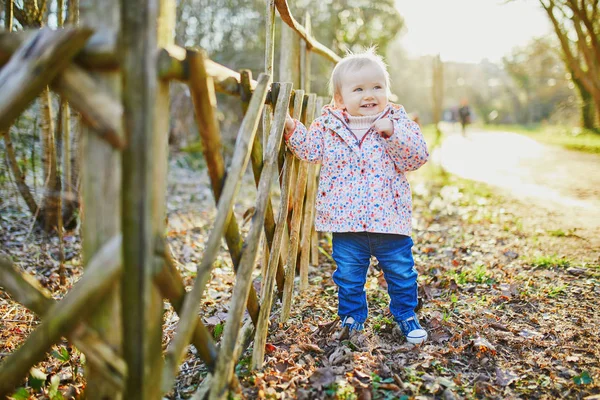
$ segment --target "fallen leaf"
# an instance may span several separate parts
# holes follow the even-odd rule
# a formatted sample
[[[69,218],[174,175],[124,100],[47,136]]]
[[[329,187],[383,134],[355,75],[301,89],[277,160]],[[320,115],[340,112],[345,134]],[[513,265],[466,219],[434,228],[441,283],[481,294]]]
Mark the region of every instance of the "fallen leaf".
[[[355,376],[359,379],[364,380],[369,380],[371,379],[371,375],[369,374],[367,374],[362,371],[358,369],[355,369],[353,372]]]
[[[268,343],[266,343],[265,346],[265,350],[268,354],[272,353],[277,350],[277,347],[272,344]]]
[[[332,369],[328,367],[316,369],[310,377],[309,380],[311,384],[316,387],[322,387],[327,386],[335,382],[336,378],[334,373]]]
[[[510,330],[510,329],[503,325],[498,323],[491,323],[490,326],[491,327],[497,330],[506,331],[504,332],[509,332]]]
[[[385,390],[398,391],[402,390],[395,384],[391,383],[381,383],[380,385],[379,383],[379,388]]]
[[[509,385],[518,379],[518,376],[511,371],[509,370],[503,370],[497,367],[496,370],[496,383],[500,386],[505,387]]]
[[[541,334],[535,331],[524,329],[518,333],[520,337],[521,336],[527,338],[531,338],[543,336]]]
[[[324,352],[318,345],[310,343],[303,343],[299,345],[299,348],[303,350],[304,351],[312,351],[318,353],[322,353]]]
[[[472,340],[472,345],[475,349],[477,352],[482,354],[488,352],[494,355],[496,354],[496,350],[494,346],[486,339],[482,337],[479,336]]]

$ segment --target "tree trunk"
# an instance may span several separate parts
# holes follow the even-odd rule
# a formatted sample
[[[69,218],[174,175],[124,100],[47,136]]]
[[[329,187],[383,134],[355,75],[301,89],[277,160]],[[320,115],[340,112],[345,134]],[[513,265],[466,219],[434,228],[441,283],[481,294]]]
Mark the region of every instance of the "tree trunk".
[[[0,132],[0,136],[4,137],[6,148],[7,161],[10,167],[18,189],[20,193],[32,215],[38,215],[38,207],[34,198],[25,182],[25,177],[20,170],[12,144],[9,131],[5,132]]]
[[[61,191],[57,168],[57,160],[54,124],[52,113],[52,101],[49,89],[45,88],[40,97],[40,103],[43,152],[43,165],[45,190],[44,197],[42,201],[41,216],[44,222],[43,226],[45,231],[49,232],[57,228],[60,214],[60,201]]]
[[[538,0],[545,10],[554,28],[563,51],[565,64],[572,73],[573,77],[584,87],[590,96],[594,105],[596,121],[594,123],[595,130],[600,127],[600,83],[598,76],[600,69],[600,49],[598,45],[596,16],[598,11],[598,2],[588,4],[570,1],[565,4],[554,0]],[[564,16],[570,14],[570,25],[564,24],[565,18],[561,19],[560,15]],[[574,41],[569,36],[572,28],[576,33],[578,40]],[[582,25],[586,26],[586,30],[582,29]]]
[[[581,102],[580,107],[581,125],[583,128],[595,131],[599,131],[595,124],[596,119],[595,118],[596,114],[595,112],[593,99],[591,95],[582,84],[579,79],[573,77],[573,81],[579,93]]]
[[[48,88],[45,88],[40,95],[40,105],[43,149],[42,154],[44,177],[44,184],[45,190],[39,217],[43,223],[44,230],[48,232],[56,228],[58,224],[58,219],[60,215],[60,180],[58,180],[56,151],[50,92]],[[12,4],[12,11],[23,27],[39,27],[43,26],[47,8],[47,0],[26,0],[22,2],[22,8],[19,8]]]
[[[64,112],[63,131],[63,185],[64,193],[62,210],[64,226],[67,230],[76,228],[79,218],[78,212],[80,204],[79,197],[79,167],[80,163],[79,150],[79,139],[80,135],[72,135],[72,122],[75,122],[77,129],[76,133],[81,133],[81,119],[76,117],[72,119],[71,108],[66,104]],[[66,22],[68,25],[79,26],[79,0],[68,0]]]
[[[442,112],[444,88],[444,82],[443,77],[444,65],[439,54],[433,59],[432,74],[432,100],[433,102],[432,107],[433,121],[435,125],[438,139],[441,135],[441,131],[439,127],[439,123],[442,118]]]

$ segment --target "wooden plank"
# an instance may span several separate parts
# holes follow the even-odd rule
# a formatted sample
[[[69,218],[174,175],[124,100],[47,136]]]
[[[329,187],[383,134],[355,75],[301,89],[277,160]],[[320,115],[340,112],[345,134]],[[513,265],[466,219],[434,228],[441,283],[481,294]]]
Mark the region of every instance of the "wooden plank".
[[[168,119],[168,102],[159,109],[156,105],[165,101],[158,98],[166,94],[159,91],[155,57],[158,48],[157,37],[159,11],[167,4],[158,0],[129,0],[121,3],[121,28],[120,45],[122,84],[123,121],[128,145],[123,151],[122,216],[124,274],[127,278],[122,281],[123,339],[124,358],[129,366],[124,396],[128,399],[162,399],[160,388],[161,369],[163,365],[161,357],[162,323],[162,298],[153,280],[154,236],[159,228],[157,224],[159,214],[164,220],[164,209],[160,210],[153,208],[157,202],[164,203],[154,196],[164,197],[164,186],[161,177],[165,179],[166,160],[161,147],[167,144],[159,137],[168,133],[158,131],[165,128],[161,120]],[[160,185],[162,191],[159,196],[154,190],[154,185]]]
[[[119,64],[116,52],[116,41],[117,37],[113,29],[107,28],[94,32],[85,45],[75,56],[74,61],[80,66],[88,69],[105,70],[113,70],[117,69]],[[0,32],[0,67],[4,66],[23,43],[28,41],[40,31],[31,29],[14,32]]]
[[[290,196],[288,200],[288,214],[285,226],[285,237],[281,251],[283,257],[287,260],[289,252],[291,219],[293,210],[293,200]],[[293,118],[300,121],[303,107],[304,90],[297,90],[292,97],[292,106],[290,111]],[[290,177],[290,181],[288,184],[290,188],[295,188],[297,178],[299,169],[299,159],[294,157],[294,174]],[[281,279],[284,281],[283,287],[285,287],[285,272],[282,277],[277,276],[277,282]],[[286,146],[282,146],[284,157],[289,151]],[[278,294],[281,300],[283,299],[283,289]]]
[[[105,343],[97,332],[84,322],[80,322],[67,337],[86,357],[86,362],[102,373],[107,382],[118,387],[123,387],[127,367],[124,361]],[[43,318],[56,302],[48,291],[40,285],[38,281],[30,275],[18,271],[7,257],[0,257],[0,284],[6,292],[10,293],[13,299]],[[106,243],[107,250],[101,250],[100,254],[110,253],[116,255],[120,254],[121,244],[121,237],[119,236]],[[104,266],[96,262],[92,262],[89,267],[104,268]]]
[[[203,294],[226,227],[232,216],[232,205],[239,190],[240,182],[250,158],[251,146],[258,127],[259,120],[264,104],[270,82],[270,76],[261,74],[248,111],[241,125],[233,156],[221,197],[217,205],[217,216],[207,242],[202,260],[198,267],[197,278],[191,291],[186,297],[180,316],[180,320],[175,334],[166,352],[165,359],[166,364],[162,381],[162,388],[165,393],[170,390],[176,373],[192,334],[195,325],[193,324],[197,309]]]
[[[84,122],[81,126],[79,149],[82,158],[81,171],[81,186],[82,208],[86,212],[81,225],[82,247],[82,261],[86,270],[90,259],[105,243],[115,236],[121,234],[121,181],[122,177],[121,152],[95,134]],[[89,323],[108,344],[122,357],[122,324],[120,283],[116,282],[110,296],[106,297],[95,314],[90,316]],[[81,24],[89,27],[98,32],[115,32],[119,30],[120,7],[119,0],[105,0],[101,2],[94,0],[80,0],[80,7]],[[107,385],[101,371],[90,365],[85,369],[86,389],[86,398],[90,400],[119,399],[123,397],[123,388]],[[95,71],[89,73],[97,84],[112,98],[121,99],[121,77],[119,71]],[[122,134],[122,119],[113,122],[118,125],[117,131]],[[117,37],[113,34],[115,44]]]
[[[92,76],[81,68],[75,65],[69,65],[63,72],[58,75],[51,85],[51,88],[56,91],[68,101],[72,107],[80,113],[85,123],[91,128],[93,133],[109,143],[116,149],[123,149],[125,146],[125,141],[121,132],[119,132],[121,119],[123,112],[122,105],[117,100],[112,98],[92,77]]]
[[[301,81],[300,86],[306,93],[310,93],[311,87],[310,82],[311,84],[311,52],[306,42],[302,40],[300,54],[301,58],[301,66],[300,79]],[[308,35],[311,35],[311,21],[310,14],[306,11],[304,18],[304,23],[305,29]]]
[[[237,360],[233,357],[237,342],[246,300],[252,284],[252,272],[254,268],[258,251],[261,233],[263,229],[267,207],[279,149],[282,142],[285,121],[289,104],[289,98],[291,91],[291,83],[281,85],[274,117],[273,129],[269,136],[267,155],[261,174],[256,203],[256,209],[252,218],[252,225],[245,241],[242,257],[236,278],[233,295],[231,300],[223,334],[210,394],[210,400],[226,398],[227,388],[232,377],[234,364]]]
[[[331,50],[313,38],[301,24],[296,21],[290,11],[286,0],[275,0],[275,4],[283,22],[284,22],[291,28],[307,43],[307,47],[314,52],[328,59],[334,63],[340,62],[341,58]]]
[[[249,320],[241,327],[239,337],[233,357],[238,360],[241,355],[247,348],[251,342],[251,340],[254,330],[254,326],[251,320]],[[208,374],[192,397],[192,400],[207,400],[213,378],[211,374]],[[238,378],[234,376],[232,382],[230,389],[235,393],[231,394],[233,398],[242,398],[241,387],[235,386]]]
[[[293,197],[289,206],[292,214],[292,218],[288,220],[289,232],[289,245],[287,251],[286,273],[280,318],[281,323],[286,322],[289,316],[293,299],[294,281],[300,235],[303,202],[306,188],[307,168],[307,163],[295,158],[295,170],[297,171],[295,179],[291,180],[290,185],[293,189]],[[295,94],[292,117],[296,119],[300,119],[303,114],[304,98],[304,91],[297,90]]]
[[[0,131],[6,130],[14,121],[54,78],[58,73],[66,67],[77,52],[81,49],[93,31],[86,29],[67,28],[60,31],[53,31],[47,28],[43,28],[20,48],[15,53],[7,64],[0,71]]]
[[[290,225],[290,244],[288,250],[287,265],[285,280],[285,288],[283,296],[282,308],[280,316],[280,322],[285,323],[289,317],[293,298],[295,271],[296,267],[300,235],[300,231],[303,213],[302,214],[304,196],[306,189],[308,163],[301,161],[298,168],[298,175],[294,191],[292,218]]]
[[[51,346],[72,331],[80,320],[82,315],[89,315],[109,292],[122,271],[119,253],[115,253],[113,247],[105,246],[102,252],[98,252],[90,263],[90,267],[82,277],[60,302],[55,303],[47,312],[43,321],[20,347],[4,360],[0,366],[0,397],[6,397],[27,373],[34,364],[42,360]]]
[[[155,278],[155,283],[160,289],[163,296],[169,300],[178,314],[180,312],[187,293],[181,277],[171,257],[163,254],[160,262],[162,266]],[[213,373],[217,358],[217,348],[211,334],[199,317],[197,317],[196,325],[192,335],[191,342],[197,350],[198,354],[207,366],[209,373]],[[239,382],[236,378],[232,385],[233,387],[240,388]]]
[[[281,200],[274,237],[269,257],[267,269],[263,278],[264,294],[255,335],[252,359],[252,369],[258,369],[262,367],[264,360],[265,348],[274,293],[274,289],[276,273],[276,266],[279,262],[281,250],[285,235],[290,192],[290,188],[289,184],[293,173],[294,157],[292,153],[288,152],[284,163],[283,172],[283,184],[281,188]]]
[[[213,81],[204,68],[205,64],[205,53],[190,50],[188,57],[189,66],[193,72],[189,87],[195,110],[195,114],[198,124],[200,137],[203,145],[203,152],[206,162],[213,192],[216,202],[220,200],[226,174],[219,124],[216,118],[217,107]],[[236,272],[240,261],[243,241],[236,218],[232,215],[225,233],[225,238],[232,260]],[[258,319],[258,299],[253,287],[248,298],[247,307],[253,322]]]
[[[263,153],[262,144],[258,135],[254,139],[251,156],[251,161],[254,178],[256,186],[258,187],[263,168]],[[266,238],[265,249],[266,254],[272,246],[275,229],[275,219],[271,199],[267,199],[267,207],[264,226],[265,240]],[[241,89],[242,107],[245,114],[247,107],[252,91],[250,84],[251,79],[250,70],[240,72],[241,78]],[[284,274],[284,260],[280,259],[279,265],[277,267],[277,276],[283,278]],[[271,96],[278,96],[280,89],[280,84],[276,83],[272,84]],[[282,278],[277,280],[278,289],[282,291],[284,282]],[[258,313],[251,315],[254,323],[256,324],[258,319]],[[266,106],[263,112],[263,124],[264,122],[264,116],[270,107]],[[253,296],[254,288],[251,288],[250,296]],[[285,100],[289,105],[289,98]]]
[[[314,223],[312,230],[311,251],[311,260],[312,264],[316,266],[319,265],[319,242],[320,234],[315,230]],[[318,96],[316,101],[315,112],[315,118],[321,116],[322,112],[322,108],[326,100],[322,97]],[[318,190],[319,177],[321,164],[316,165],[315,180],[315,184]]]
[[[265,58],[264,73],[273,76],[275,40],[275,27],[276,9],[274,0],[266,0],[266,16],[265,39]],[[272,110],[270,107],[266,107],[263,113],[263,130],[262,143],[268,143],[268,136],[272,122],[271,120]],[[266,147],[265,145],[263,157],[266,157]]]
[[[14,5],[12,0],[5,0],[5,8],[4,17],[5,27],[6,31],[11,32],[13,29]]]
[[[187,82],[192,79],[191,72],[186,55],[186,51],[194,54],[194,50],[186,49],[173,45],[160,50],[157,61],[159,78],[164,79],[172,79],[180,81]],[[235,96],[240,96],[241,75],[238,73],[205,57],[205,69],[209,75],[213,78],[215,89],[219,92]],[[257,82],[252,79],[251,84],[252,89],[255,89]],[[268,97],[267,103],[271,102]]]
[[[301,252],[299,268],[300,272],[300,290],[305,291],[308,287],[308,273],[310,254],[310,248],[312,236],[313,220],[315,197],[317,188],[316,185],[316,174],[317,164],[308,164],[306,198],[304,208],[304,214],[302,224],[302,237],[300,245]],[[306,109],[306,123],[309,127],[315,116],[316,94],[309,94]]]
[[[161,238],[158,242],[156,255],[162,258],[161,262],[161,267],[157,272],[155,279],[156,284],[159,286],[164,297],[168,299],[177,313],[181,311],[186,293],[187,293],[182,279],[165,240]],[[192,338],[192,343],[196,348],[200,357],[205,363],[211,373],[214,369],[217,353],[217,349],[211,335],[198,316],[196,326]]]
[[[167,243],[163,237],[159,235],[156,242],[155,254],[159,259],[156,261],[161,265],[155,277],[155,283],[160,289],[163,296],[169,300],[177,313],[180,313],[185,297],[187,293],[181,276],[180,275]],[[192,343],[196,348],[200,357],[205,363],[210,373],[214,372],[217,356],[217,348],[210,333],[199,317],[196,317],[197,322],[192,337]],[[240,385],[237,378],[232,382],[232,386],[239,389]]]
[[[156,54],[160,48],[168,48],[174,45],[174,35],[176,23],[176,0],[158,0],[155,4],[159,6],[157,21],[149,19],[148,23],[156,30],[148,32],[148,35],[156,35],[155,47],[148,49],[146,55],[148,64],[154,67],[148,71],[150,84],[156,85],[156,95],[154,101],[152,115],[154,119],[153,128],[150,133],[153,141],[149,161],[152,167],[151,207],[152,225],[152,238],[164,237],[167,226],[167,186],[169,166],[169,155],[170,151],[169,138],[171,127],[170,113],[171,107],[170,81],[159,79],[156,63]],[[163,301],[161,293],[154,292],[162,290],[151,277],[152,285],[153,317],[149,329],[153,330],[149,352],[153,370],[147,373],[146,379],[151,381],[150,387],[145,390],[151,398],[162,399],[161,386],[162,370],[164,366],[162,341],[163,319]],[[205,343],[208,348],[212,339],[211,335],[197,316],[192,337],[194,344]],[[171,303],[179,313],[185,297],[180,297],[181,306]],[[154,252],[157,241],[153,240],[152,247]],[[183,282],[180,278],[180,282],[183,287]],[[149,7],[154,6],[150,3]]]
[[[119,67],[116,45],[117,38],[113,29],[106,29],[95,32],[74,59],[79,66],[90,70],[108,71],[115,70]],[[191,78],[186,60],[186,49],[176,45],[170,44],[164,46],[159,52],[157,58],[157,75],[166,80],[173,79],[187,82]],[[213,78],[216,90],[230,95],[239,96],[240,74],[211,60],[206,60],[206,69]],[[9,33],[0,31],[0,67],[7,63],[20,46],[39,31],[25,31]],[[251,84],[253,91],[257,83],[254,79]]]

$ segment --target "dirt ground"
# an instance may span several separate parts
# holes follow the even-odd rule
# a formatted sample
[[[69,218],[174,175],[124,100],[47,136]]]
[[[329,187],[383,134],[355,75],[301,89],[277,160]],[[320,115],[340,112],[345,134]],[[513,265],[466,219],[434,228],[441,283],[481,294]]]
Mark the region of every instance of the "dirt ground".
[[[236,368],[244,398],[348,399],[561,398],[600,399],[600,313],[597,299],[600,294],[600,249],[578,228],[527,197],[513,198],[508,191],[474,183],[445,174],[433,163],[409,176],[414,194],[414,253],[419,273],[420,296],[423,304],[418,314],[431,339],[421,347],[407,344],[392,321],[384,281],[375,266],[370,270],[367,288],[370,313],[364,332],[339,342],[336,289],[330,276],[336,267],[327,255],[331,248],[326,234],[321,241],[322,254],[319,265],[310,267],[310,288],[296,296],[290,320],[283,324],[278,323],[279,302],[274,307],[264,368],[258,372],[249,370],[251,349],[244,353]],[[205,172],[192,172],[184,156],[178,156],[172,163],[168,196],[169,242],[188,286],[192,283],[214,215],[214,205]],[[57,280],[56,242],[29,231],[29,222],[19,210],[2,209],[0,239],[2,252],[12,254],[20,267],[37,277],[58,299],[64,292]],[[218,340],[225,321],[233,280],[230,261],[224,247],[218,258],[201,307],[201,316]],[[39,323],[38,318],[13,302],[7,294],[0,293],[2,359],[12,352]],[[46,374],[60,377],[58,388],[61,392],[79,393],[86,387],[81,374],[82,358],[75,349],[61,342],[45,362],[36,367]],[[167,396],[172,399],[189,398],[206,377],[206,369],[191,347],[172,393]],[[78,235],[66,236],[71,285],[81,273]],[[244,212],[252,206],[254,189],[249,175],[235,210],[244,232],[250,225],[242,223]],[[24,388],[30,398],[50,398],[50,382],[33,391],[30,380]],[[166,310],[164,344],[168,343],[176,326],[177,315]],[[254,284],[260,290],[260,278]]]
[[[249,371],[251,352],[246,352],[236,368],[246,398],[350,399],[445,398],[582,398],[599,394],[600,365],[599,329],[596,323],[600,318],[595,299],[600,292],[600,249],[561,215],[535,203],[530,198],[516,199],[506,190],[455,178],[444,173],[432,162],[429,167],[411,175],[415,203],[414,248],[423,305],[420,316],[432,339],[421,347],[406,343],[392,321],[384,281],[376,268],[371,269],[367,286],[370,314],[365,331],[342,342],[338,341],[339,323],[336,317],[337,306],[336,289],[330,277],[336,266],[325,254],[330,250],[327,236],[320,242],[324,251],[319,265],[310,269],[310,289],[297,297],[290,320],[283,324],[278,323],[279,303],[274,307],[265,368],[260,371]],[[212,288],[215,298],[207,303],[205,322],[216,327],[225,320],[226,310],[222,305],[229,295],[219,289],[232,283],[220,276]],[[171,398],[183,398],[196,389],[206,372],[192,355],[183,368],[189,371],[196,367],[197,375],[183,374]],[[240,216],[250,204],[240,204]]]

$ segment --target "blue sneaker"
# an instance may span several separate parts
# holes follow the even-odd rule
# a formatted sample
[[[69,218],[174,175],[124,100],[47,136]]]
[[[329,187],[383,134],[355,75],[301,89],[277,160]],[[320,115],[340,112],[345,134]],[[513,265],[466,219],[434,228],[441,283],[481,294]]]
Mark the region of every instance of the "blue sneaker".
[[[352,317],[350,316],[346,316],[342,321],[342,327],[348,327],[350,331],[356,330],[359,331],[363,330],[364,326],[364,324],[357,321]]]
[[[427,333],[421,326],[418,321],[414,316],[407,319],[399,321],[398,325],[400,329],[406,338],[409,343],[416,344],[420,344],[426,341],[428,337]]]
[[[354,318],[350,316],[345,316],[342,321],[342,328],[338,336],[338,340],[340,341],[349,339],[352,332],[362,331],[365,325],[354,320]]]

